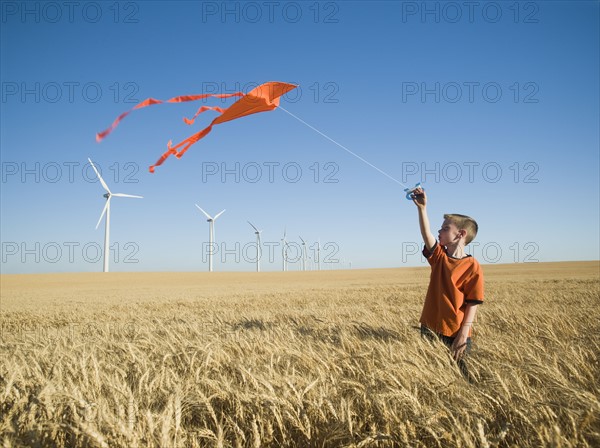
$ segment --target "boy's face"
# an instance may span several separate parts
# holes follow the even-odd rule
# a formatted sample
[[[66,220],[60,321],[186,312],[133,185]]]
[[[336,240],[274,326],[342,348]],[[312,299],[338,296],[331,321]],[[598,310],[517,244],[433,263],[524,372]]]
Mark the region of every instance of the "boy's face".
[[[446,246],[449,244],[456,244],[460,241],[461,233],[457,226],[452,222],[446,218],[443,223],[441,228],[438,232],[438,240],[441,246]]]

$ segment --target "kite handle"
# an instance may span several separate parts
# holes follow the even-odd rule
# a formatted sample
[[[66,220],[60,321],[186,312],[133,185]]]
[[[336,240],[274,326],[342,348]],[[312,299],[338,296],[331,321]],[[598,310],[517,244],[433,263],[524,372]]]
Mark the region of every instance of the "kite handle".
[[[421,184],[420,182],[416,184],[414,188],[410,189],[410,188],[403,189],[406,193],[406,199],[408,200],[412,200],[411,196],[416,189],[421,188]],[[423,190],[424,192],[424,189]]]

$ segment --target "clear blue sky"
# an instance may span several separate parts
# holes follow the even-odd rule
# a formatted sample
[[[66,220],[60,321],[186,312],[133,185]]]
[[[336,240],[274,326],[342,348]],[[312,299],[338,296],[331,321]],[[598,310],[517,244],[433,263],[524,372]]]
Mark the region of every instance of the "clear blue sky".
[[[290,270],[299,270],[299,235],[312,247],[320,240],[322,262],[321,268],[369,268],[425,265],[417,249],[421,245],[415,206],[404,198],[403,187],[421,181],[429,194],[429,211],[434,233],[447,212],[470,214],[479,222],[480,232],[470,251],[484,264],[599,259],[599,3],[595,1],[481,2],[218,2],[1,2],[1,232],[3,273],[101,271],[104,228],[94,229],[105,201],[102,189],[86,162],[88,157],[97,162],[113,192],[143,195],[144,199],[113,198],[111,222],[111,271],[206,271],[208,224],[194,203],[212,214],[227,210],[216,222],[215,270],[250,271],[255,268],[254,232],[247,219],[263,230],[262,270],[281,270],[281,240],[284,229],[292,246]],[[282,110],[254,115],[218,126],[179,160],[171,158],[152,175],[146,170],[165,150],[168,139],[177,142],[207,125],[216,115],[206,111],[191,128],[182,122],[202,104],[226,107],[232,100],[154,106],[134,112],[99,145],[94,137],[121,113],[147,97],[163,99],[185,94],[244,91],[271,80],[298,83],[300,88],[284,97],[281,106],[371,164],[367,164]]]

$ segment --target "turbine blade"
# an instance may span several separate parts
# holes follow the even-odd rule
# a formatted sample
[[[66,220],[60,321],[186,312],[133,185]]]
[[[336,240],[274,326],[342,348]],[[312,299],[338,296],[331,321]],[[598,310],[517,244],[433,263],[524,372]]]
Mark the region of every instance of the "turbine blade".
[[[101,184],[106,191],[111,194],[110,190],[92,161],[91,160],[89,157],[88,160],[90,164],[94,170]]]
[[[216,215],[215,216],[213,219],[214,220],[216,220],[219,216],[225,212],[225,210],[223,210]]]
[[[108,198],[101,214],[96,226],[95,229],[98,229],[99,225],[107,210],[109,206],[111,196],[108,197],[110,198]]]
[[[257,233],[258,232],[260,231],[249,221],[247,221]]]
[[[142,196],[132,195],[119,193],[115,193],[111,195],[114,196],[121,197],[138,198],[143,198]]]
[[[208,219],[212,220],[214,219],[199,206],[196,203],[195,205],[207,218]]]
[[[301,238],[302,244],[305,244],[305,242],[302,238],[301,236],[299,236],[300,240]]]

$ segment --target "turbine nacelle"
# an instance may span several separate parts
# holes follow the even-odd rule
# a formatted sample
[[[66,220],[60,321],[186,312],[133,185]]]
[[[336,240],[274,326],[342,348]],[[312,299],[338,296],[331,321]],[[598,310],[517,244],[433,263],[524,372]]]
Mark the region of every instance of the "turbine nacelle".
[[[213,217],[211,216],[199,206],[196,204],[194,205],[206,216],[207,220],[207,222],[214,222],[221,214],[225,212],[225,209],[223,210]]]
[[[263,230],[260,230],[249,221],[247,221],[252,227],[255,231],[255,234],[258,235],[263,232],[261,231]]]

